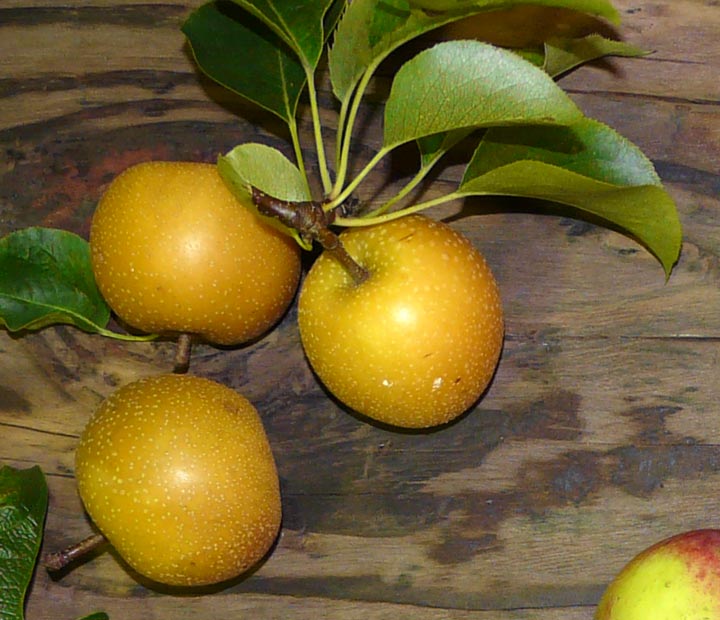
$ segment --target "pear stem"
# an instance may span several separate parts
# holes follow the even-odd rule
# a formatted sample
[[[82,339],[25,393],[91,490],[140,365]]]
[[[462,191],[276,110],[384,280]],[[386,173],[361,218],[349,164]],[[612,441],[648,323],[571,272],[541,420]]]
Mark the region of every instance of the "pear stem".
[[[329,228],[334,218],[334,211],[327,212],[323,209],[322,204],[316,201],[288,201],[275,198],[254,187],[252,191],[253,201],[260,214],[277,220],[285,226],[297,230],[302,238],[316,240],[324,249],[332,255],[349,274],[357,286],[369,278],[369,272],[354,259],[347,251],[338,235]]]
[[[191,334],[185,333],[180,333],[178,337],[174,360],[174,373],[181,374],[185,373],[189,368],[192,346],[192,338]]]
[[[57,552],[47,554],[44,558],[43,564],[47,570],[53,572],[59,571],[65,568],[77,559],[86,555],[108,541],[102,534],[94,534]]]
[[[356,285],[362,284],[369,276],[369,272],[363,267],[350,255],[337,234],[336,234],[328,228],[327,227],[317,239],[325,251],[329,252],[338,263],[348,272]]]

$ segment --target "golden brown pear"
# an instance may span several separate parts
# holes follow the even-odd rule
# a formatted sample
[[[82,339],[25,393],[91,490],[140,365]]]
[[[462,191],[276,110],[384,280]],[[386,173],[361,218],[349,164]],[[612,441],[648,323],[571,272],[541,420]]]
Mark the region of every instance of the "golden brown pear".
[[[91,223],[90,242],[93,271],[101,293],[115,313],[130,326],[147,333],[195,333],[211,343],[225,345],[239,344],[260,336],[278,321],[293,299],[300,276],[300,250],[293,239],[269,225],[234,197],[221,178],[215,165],[189,162],[147,162],[130,167],[114,179],[100,200]]]
[[[80,496],[90,517],[120,555],[137,572],[159,583],[180,586],[192,586],[216,583],[236,577],[258,562],[269,550],[277,536],[281,520],[281,504],[278,475],[268,439],[255,408],[244,397],[220,383],[188,375],[163,375],[143,379],[120,388],[101,404],[85,428],[76,453],[76,474]]]
[[[493,376],[503,344],[503,313],[497,284],[482,254],[463,236],[445,224],[420,215],[412,215],[382,224],[347,230],[339,236],[350,255],[370,273],[368,279],[358,284],[328,252],[320,256],[309,272],[300,292],[298,319],[302,342],[309,361],[321,380],[338,399],[357,412],[381,422],[399,427],[422,428],[446,423],[463,413],[480,397]]]

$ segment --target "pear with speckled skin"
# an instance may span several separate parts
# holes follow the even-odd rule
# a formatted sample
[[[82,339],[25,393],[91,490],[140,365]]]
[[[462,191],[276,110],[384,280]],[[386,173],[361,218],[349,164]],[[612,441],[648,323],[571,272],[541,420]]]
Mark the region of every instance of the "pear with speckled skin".
[[[357,283],[330,254],[322,254],[312,267],[301,288],[298,312],[299,329],[306,354],[318,377],[338,399],[357,412],[385,424],[408,428],[424,428],[447,423],[467,410],[482,395],[494,373],[503,344],[503,314],[498,287],[485,259],[469,240],[445,224],[417,214],[374,226],[347,230],[340,237],[348,253],[370,274],[362,283]]]
[[[76,474],[80,496],[90,517],[124,560],[140,574],[159,583],[176,586],[195,586],[219,583],[242,574],[267,554],[277,536],[281,520],[281,500],[275,463],[265,431],[255,408],[237,392],[216,382],[189,375],[162,375],[138,380],[119,389],[101,404],[86,426],[76,452]]]
[[[115,313],[129,326],[146,333],[186,333],[196,335],[211,343],[223,345],[240,344],[262,335],[278,321],[294,298],[300,275],[300,249],[293,239],[272,227],[238,201],[226,186],[214,164],[154,161],[138,164],[127,169],[114,179],[100,200],[91,222],[90,245],[93,271],[101,293]]]

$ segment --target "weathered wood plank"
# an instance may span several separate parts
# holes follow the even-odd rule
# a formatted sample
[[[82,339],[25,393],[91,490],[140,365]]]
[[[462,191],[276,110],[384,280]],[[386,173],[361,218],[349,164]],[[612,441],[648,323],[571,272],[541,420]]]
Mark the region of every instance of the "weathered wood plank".
[[[577,620],[589,617],[605,583],[633,553],[667,534],[714,524],[719,508],[720,432],[717,340],[719,336],[720,171],[720,9],[709,0],[619,0],[625,39],[656,51],[646,59],[617,59],[568,75],[562,82],[587,113],[608,123],[635,142],[652,158],[678,204],[684,227],[684,254],[667,285],[658,263],[629,238],[569,219],[566,213],[525,214],[527,203],[476,201],[435,209],[485,252],[501,285],[507,317],[507,342],[494,383],[475,409],[449,428],[429,434],[399,434],[359,421],[328,398],[303,359],[292,309],[276,331],[255,345],[233,351],[197,347],[192,370],[238,389],[259,405],[282,476],[285,522],[277,548],[255,574],[207,597],[168,596],[137,581],[107,552],[54,581],[38,570],[29,600],[28,616],[42,620],[104,610],[117,617],[294,617]],[[282,126],[197,77],[177,27],[196,1],[171,4],[132,0],[69,1],[5,0],[0,11],[0,233],[33,224],[60,226],[86,235],[94,205],[111,178],[133,162],[160,158],[210,161],[240,141],[258,140],[286,149]],[[51,503],[44,546],[49,551],[90,533],[72,478],[75,441],[94,407],[120,384],[171,368],[172,345],[115,343],[62,326],[19,338],[0,331],[0,460],[20,467],[39,463],[50,479]],[[379,168],[360,195],[372,195],[391,173],[411,170],[412,155],[405,152]],[[380,142],[379,114],[368,107],[369,126],[356,156],[364,159]],[[462,171],[458,163],[445,168],[427,192],[433,196],[453,186]],[[332,110],[323,115],[332,127]]]

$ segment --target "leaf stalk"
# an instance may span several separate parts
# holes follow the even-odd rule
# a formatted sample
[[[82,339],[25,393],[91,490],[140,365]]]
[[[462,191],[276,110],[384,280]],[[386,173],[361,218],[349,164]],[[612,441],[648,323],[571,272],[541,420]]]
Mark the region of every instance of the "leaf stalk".
[[[339,127],[338,132],[338,140],[342,143],[339,149],[339,164],[335,183],[329,197],[334,200],[341,192],[346,180],[348,168],[350,145],[354,127],[360,104],[371,78],[378,65],[378,61],[370,65],[366,70],[352,96],[352,103],[349,108],[344,124]],[[339,204],[344,200],[340,200],[335,203]]]
[[[464,194],[457,192],[452,193],[419,203],[403,209],[379,215],[351,218],[337,216],[333,222],[339,226],[350,227],[360,227],[380,224],[384,223],[446,203],[459,198],[463,198]]]
[[[317,97],[317,92],[315,84],[314,73],[311,68],[306,68],[308,94],[310,103],[314,136],[317,154],[319,171],[325,196],[331,192],[332,184],[326,158],[325,149],[322,133],[322,126]],[[305,167],[303,164],[301,167],[303,175],[306,175]]]

